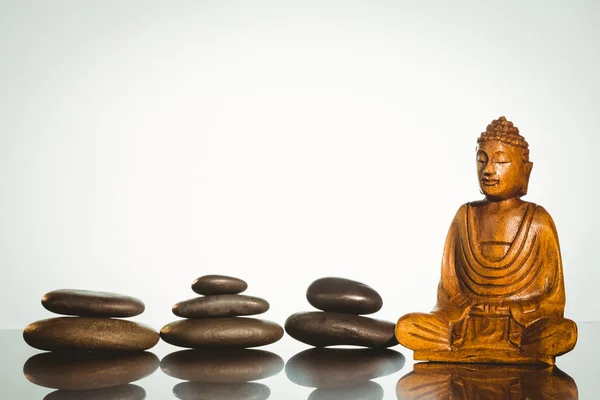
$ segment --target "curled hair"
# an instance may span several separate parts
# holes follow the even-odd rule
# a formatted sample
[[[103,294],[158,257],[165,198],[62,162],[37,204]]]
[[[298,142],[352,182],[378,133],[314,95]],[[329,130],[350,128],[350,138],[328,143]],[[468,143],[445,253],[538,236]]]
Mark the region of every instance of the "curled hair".
[[[514,126],[512,122],[507,120],[503,115],[496,120],[493,120],[487,127],[485,132],[482,132],[480,136],[477,140],[478,144],[485,141],[498,141],[521,148],[525,161],[529,161],[529,150],[527,141],[519,133],[519,129]]]

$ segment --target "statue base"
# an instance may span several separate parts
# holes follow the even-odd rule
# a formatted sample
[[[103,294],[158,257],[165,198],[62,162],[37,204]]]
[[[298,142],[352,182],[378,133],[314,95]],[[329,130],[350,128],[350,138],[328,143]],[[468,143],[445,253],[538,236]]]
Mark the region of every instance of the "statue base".
[[[422,361],[447,362],[458,363],[484,363],[507,364],[540,364],[555,365],[555,357],[549,356],[526,356],[514,351],[504,350],[482,349],[463,349],[465,350],[447,351],[422,351],[424,350],[414,351],[413,360]]]

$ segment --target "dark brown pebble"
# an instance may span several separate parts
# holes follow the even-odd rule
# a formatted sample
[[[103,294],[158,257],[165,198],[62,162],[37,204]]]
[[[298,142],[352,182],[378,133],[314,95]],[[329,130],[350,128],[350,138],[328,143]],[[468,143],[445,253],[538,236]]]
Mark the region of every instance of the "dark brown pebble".
[[[316,280],[308,288],[306,294],[307,299],[311,305],[320,310],[334,312],[356,314],[371,314],[380,310],[383,303],[381,296],[371,287],[359,282],[343,278],[333,278],[329,277]]]
[[[270,306],[266,300],[256,297],[234,294],[236,295],[218,295],[195,298],[177,303],[173,306],[172,310],[175,315],[184,318],[197,318],[226,317],[256,315],[266,312]]]
[[[160,336],[166,342],[176,346],[191,348],[214,347],[236,347],[241,348],[262,346],[276,342],[282,337],[284,332],[281,326],[273,322],[258,319],[241,317],[227,317],[223,318],[189,319],[176,321],[166,325],[161,329]]]
[[[86,390],[60,390],[52,392],[45,396],[43,400],[142,400],[146,398],[146,392],[142,387],[130,384],[123,385],[109,388]]]
[[[48,292],[42,297],[42,305],[49,311],[59,314],[92,317],[131,317],[143,313],[145,307],[143,302],[136,298],[119,294],[84,290],[65,289]]]
[[[368,381],[343,387],[331,388],[318,388],[311,393],[306,400],[330,400],[349,399],[372,400],[382,400],[384,397],[384,392],[382,387],[374,382]]]
[[[348,386],[363,381],[367,381],[397,372],[405,365],[405,359],[403,355],[390,349],[367,349],[313,348],[300,352],[289,359],[285,367],[285,372],[289,380],[301,386],[314,387],[333,387]]]
[[[246,282],[238,278],[220,275],[206,275],[196,279],[192,285],[192,290],[196,293],[203,295],[236,294],[241,293],[246,290],[248,286]]]
[[[327,312],[300,312],[292,315],[285,321],[285,329],[288,334],[297,340],[310,345],[318,347],[337,345],[351,345],[378,348],[390,347],[398,344],[394,334],[395,324],[390,322],[350,314]]]
[[[145,352],[111,354],[107,353],[62,353],[50,352],[35,355],[28,359],[23,368],[23,372],[26,378],[33,383],[42,386],[56,389],[71,390],[89,390],[123,385],[143,378],[153,373],[159,367],[159,360],[153,353]]]
[[[176,384],[173,389],[173,393],[178,399],[185,400],[265,400],[269,398],[271,393],[269,387],[263,384],[253,382],[224,384],[218,383],[183,382]]]
[[[82,350],[99,351],[141,351],[146,350],[156,345],[159,340],[159,334],[148,326],[131,321],[105,318],[71,317],[59,317],[37,321],[27,326],[23,333],[24,340],[31,346],[41,350],[58,351]]]
[[[284,362],[281,357],[268,351],[244,349],[207,349],[205,350],[185,350],[172,353],[166,356],[161,362],[161,370],[168,375],[180,379],[198,382],[221,383],[231,383],[244,382],[263,379],[277,374],[284,368]]]

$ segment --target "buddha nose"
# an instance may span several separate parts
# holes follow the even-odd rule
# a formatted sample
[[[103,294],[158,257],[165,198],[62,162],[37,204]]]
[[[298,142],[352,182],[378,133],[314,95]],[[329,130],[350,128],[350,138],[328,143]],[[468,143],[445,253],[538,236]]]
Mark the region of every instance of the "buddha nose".
[[[483,174],[485,175],[483,176],[493,176],[495,173],[494,163],[490,162],[487,162],[484,168]]]

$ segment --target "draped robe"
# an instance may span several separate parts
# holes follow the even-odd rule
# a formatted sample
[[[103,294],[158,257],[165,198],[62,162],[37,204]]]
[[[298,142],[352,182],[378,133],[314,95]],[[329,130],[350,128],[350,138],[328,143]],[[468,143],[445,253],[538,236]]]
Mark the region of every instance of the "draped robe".
[[[420,360],[464,362],[542,363],[553,364],[556,356],[569,351],[574,347],[577,339],[577,328],[574,322],[564,318],[565,294],[561,257],[556,229],[550,216],[543,207],[526,202],[526,208],[512,242],[479,242],[474,217],[474,207],[470,204],[463,205],[458,211],[450,227],[444,248],[441,277],[438,289],[437,304],[430,314],[414,313],[401,316],[396,326],[395,336],[401,344],[415,351],[414,358]],[[484,245],[505,247],[503,252],[482,252]]]
[[[518,231],[505,256],[494,261],[483,256],[479,242],[476,237],[473,207],[467,203],[459,209],[450,227],[445,244],[442,264],[441,279],[438,289],[437,303],[432,313],[453,324],[458,322],[478,309],[485,313],[509,313],[513,320],[525,328],[542,318],[562,318],[564,312],[565,294],[561,259],[557,233],[551,217],[543,207],[528,203]]]

